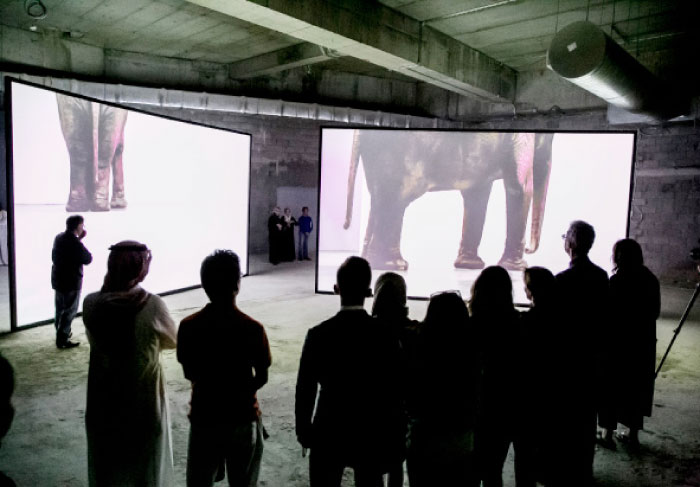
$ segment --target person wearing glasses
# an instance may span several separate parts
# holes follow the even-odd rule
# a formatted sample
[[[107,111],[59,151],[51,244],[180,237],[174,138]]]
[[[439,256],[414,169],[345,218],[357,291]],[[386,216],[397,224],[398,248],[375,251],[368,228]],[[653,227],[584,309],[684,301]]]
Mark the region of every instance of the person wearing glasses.
[[[555,276],[563,311],[559,340],[567,355],[567,367],[559,367],[561,389],[560,404],[569,410],[565,436],[567,445],[557,450],[561,455],[552,461],[557,467],[559,477],[554,485],[576,486],[590,484],[593,474],[593,463],[598,423],[612,433],[609,389],[610,385],[605,373],[610,347],[614,342],[610,337],[610,329],[608,319],[608,301],[609,287],[607,273],[587,257],[595,239],[595,230],[589,223],[578,220],[572,222],[563,237],[565,251],[571,259],[569,267]],[[609,439],[606,431],[603,438]]]
[[[52,287],[55,291],[55,314],[56,346],[60,349],[70,349],[78,346],[79,342],[71,341],[72,332],[71,325],[78,309],[83,277],[83,266],[92,263],[92,256],[82,242],[87,234],[84,223],[84,218],[80,215],[72,215],[66,219],[66,230],[55,237],[52,250],[52,264],[51,281]]]
[[[146,245],[135,241],[122,241],[110,247],[106,275],[101,290],[86,297],[83,304],[83,319],[90,346],[90,354],[85,418],[87,439],[89,487],[166,487],[174,485],[172,444],[165,378],[160,360],[160,351],[176,348],[177,329],[163,300],[145,290],[139,285],[148,273],[152,255]]]

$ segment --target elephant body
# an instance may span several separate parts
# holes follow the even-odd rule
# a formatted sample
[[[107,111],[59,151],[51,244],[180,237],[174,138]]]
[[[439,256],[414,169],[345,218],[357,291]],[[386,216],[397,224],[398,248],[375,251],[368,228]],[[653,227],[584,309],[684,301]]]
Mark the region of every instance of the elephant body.
[[[67,95],[57,94],[57,103],[60,122],[70,159],[70,190],[66,210],[70,212],[79,211],[108,211],[112,208],[125,208],[127,203],[125,199],[122,158],[124,142],[124,128],[127,117],[126,110]],[[113,183],[111,201],[109,197],[110,172]]]
[[[459,132],[356,130],[354,134],[348,188],[348,202],[345,228],[350,227],[355,178],[360,157],[363,163],[371,202],[369,218],[362,254],[374,267],[382,269],[405,270],[409,266],[399,251],[404,212],[410,203],[429,191],[460,190],[464,205],[461,245],[454,264],[457,268],[480,269],[485,265],[478,254],[491,187],[495,180],[502,179],[506,190],[507,230],[505,249],[499,264],[511,270],[522,269],[527,265],[523,259],[525,248],[525,233],[529,210],[533,207],[531,242],[528,252],[534,252],[539,244],[545,200],[551,167],[552,134],[489,132]]]

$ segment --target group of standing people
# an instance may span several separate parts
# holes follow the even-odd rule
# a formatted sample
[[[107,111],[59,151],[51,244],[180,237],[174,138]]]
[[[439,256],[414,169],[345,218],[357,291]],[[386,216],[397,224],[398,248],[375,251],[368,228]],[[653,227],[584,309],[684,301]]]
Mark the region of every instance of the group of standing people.
[[[190,423],[186,474],[188,487],[206,487],[227,476],[230,486],[256,486],[263,449],[263,432],[256,392],[267,382],[272,357],[264,326],[238,309],[236,300],[240,287],[241,268],[238,256],[230,250],[218,250],[203,260],[200,271],[201,284],[210,301],[203,309],[183,319],[178,329],[161,297],[145,291],[140,285],[149,272],[152,254],[145,244],[134,241],[122,241],[110,247],[106,273],[101,290],[84,297],[83,318],[90,349],[85,420],[88,451],[88,478],[90,487],[173,487],[174,483],[172,437],[166,383],[160,359],[162,350],[177,348],[177,357],[192,388],[189,417]],[[79,343],[70,341],[70,323],[77,309],[82,281],[82,266],[91,262],[91,256],[81,241],[86,235],[83,217],[74,214],[66,221],[66,231],[58,235],[54,243],[52,281],[56,294],[57,348],[73,348]]]
[[[386,273],[377,278],[371,316],[363,307],[371,293],[371,267],[365,259],[350,256],[337,271],[335,290],[340,296],[340,312],[308,331],[300,357],[295,396],[296,434],[304,452],[310,448],[309,471],[311,487],[339,487],[345,467],[353,468],[357,487],[379,487],[388,476],[388,487],[402,487],[405,461],[411,487],[450,485],[501,487],[504,464],[510,444],[514,444],[516,486],[535,487],[537,480],[550,487],[591,485],[595,442],[614,448],[614,432],[619,421],[630,429],[617,439],[637,446],[644,416],[650,416],[654,385],[655,323],[660,311],[659,282],[644,265],[640,246],[631,238],[617,242],[613,250],[615,273],[611,278],[588,258],[596,233],[586,222],[574,221],[564,236],[564,248],[571,260],[569,268],[555,276],[541,266],[525,269],[523,278],[533,307],[525,313],[514,309],[511,276],[499,265],[484,269],[474,283],[468,301],[455,290],[432,295],[422,323],[408,318],[406,281],[398,274]],[[263,325],[240,311],[235,303],[240,287],[240,263],[235,253],[219,249],[203,261],[199,276],[210,303],[176,327],[163,300],[139,287],[149,270],[152,255],[146,244],[127,240],[111,246],[103,287],[84,299],[84,323],[90,346],[86,422],[90,486],[173,486],[173,458],[166,384],[159,358],[161,350],[177,348],[177,357],[192,385],[187,471],[187,487],[209,486],[228,475],[229,485],[256,485],[263,451],[263,431],[256,391],[267,383],[272,354]],[[68,266],[55,258],[52,277],[57,297],[57,346],[70,349],[70,328],[58,311],[74,309],[72,291],[79,293],[83,266],[91,259],[81,240],[86,234],[82,217],[75,215],[66,220],[66,231],[55,239],[54,256],[71,256],[71,286],[59,285]]]
[[[313,219],[308,215],[309,211],[308,207],[302,207],[302,214],[298,220],[293,216],[290,208],[285,208],[283,213],[280,207],[275,206],[268,220],[269,260],[274,266],[282,262],[290,262],[296,260],[311,260],[308,251],[308,244],[309,236],[313,229]],[[298,248],[295,244],[295,226],[298,226],[299,239]]]
[[[338,269],[336,291],[341,297],[340,313],[308,331],[298,370],[295,413],[298,442],[310,451],[311,487],[339,486],[345,467],[353,468],[357,487],[383,485],[386,474],[389,487],[403,486],[403,463],[405,459],[410,486],[456,485],[502,487],[502,469],[511,443],[514,447],[516,486],[533,487],[540,481],[549,487],[590,486],[593,476],[593,460],[596,442],[614,448],[613,432],[621,422],[629,430],[616,438],[636,447],[644,416],[650,416],[654,386],[655,324],[660,308],[659,282],[644,265],[640,246],[632,239],[618,241],[613,250],[615,273],[611,278],[587,257],[596,236],[593,227],[582,221],[574,221],[564,236],[564,248],[571,260],[569,268],[555,276],[546,268],[534,267],[524,270],[525,289],[533,305],[527,312],[518,312],[513,305],[511,278],[506,270],[496,265],[482,270],[465,302],[457,290],[433,294],[422,323],[408,318],[405,281],[397,274],[385,273],[376,280],[372,316],[364,311],[364,299],[370,295],[371,268],[363,258],[350,257]]]

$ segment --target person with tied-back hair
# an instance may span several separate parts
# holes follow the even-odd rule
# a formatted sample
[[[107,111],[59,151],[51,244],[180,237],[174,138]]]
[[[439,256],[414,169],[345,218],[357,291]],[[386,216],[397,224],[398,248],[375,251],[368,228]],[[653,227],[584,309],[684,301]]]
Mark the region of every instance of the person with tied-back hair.
[[[164,302],[161,298],[146,291],[139,286],[148,273],[152,253],[144,244],[134,241],[122,241],[110,247],[106,275],[101,290],[86,297],[83,304],[83,319],[90,346],[90,358],[88,374],[87,403],[85,415],[88,453],[88,477],[90,487],[169,487],[174,485],[172,443],[165,379],[160,360],[160,352],[165,349],[173,349],[176,345],[177,330]]]
[[[415,340],[419,322],[408,318],[407,293],[406,283],[403,277],[393,272],[387,272],[380,275],[375,282],[375,290],[371,314],[388,326],[400,348],[399,360],[402,371],[407,372],[409,358],[415,346]],[[404,479],[403,463],[405,456],[403,443],[397,453],[397,460],[394,466],[389,466],[387,487],[402,487]],[[404,424],[404,430],[408,425]]]
[[[408,385],[407,404],[409,419],[407,468],[410,487],[454,486],[473,487],[480,485],[474,454],[474,439],[477,417],[480,374],[468,310],[460,294],[447,291],[432,296],[416,342],[410,366],[411,381]]]
[[[560,447],[556,440],[558,424],[566,424],[567,410],[560,401],[560,392],[563,386],[560,380],[561,374],[572,366],[566,352],[560,340],[561,332],[558,328],[562,319],[555,276],[545,267],[529,267],[523,271],[523,280],[527,297],[532,303],[532,307],[522,315],[522,323],[519,349],[527,353],[521,355],[519,369],[529,380],[531,396],[539,399],[531,404],[530,415],[534,441],[531,446],[535,449],[537,479],[549,486],[552,451]]]
[[[236,301],[241,281],[240,260],[231,250],[218,250],[204,259],[200,271],[201,283],[210,301],[204,308],[182,320],[178,335],[177,357],[183,368],[185,376],[192,384],[192,396],[190,414],[190,431],[187,460],[186,485],[190,487],[211,487],[216,480],[223,480],[223,464],[230,486],[252,487],[257,484],[263,449],[263,430],[256,392],[267,383],[271,357],[269,343],[263,325],[238,309]]]
[[[527,379],[520,369],[520,356],[523,352],[518,344],[520,317],[513,304],[511,279],[507,271],[499,266],[491,266],[483,270],[474,283],[469,305],[477,339],[482,368],[482,397],[479,424],[476,439],[476,448],[484,487],[503,486],[502,470],[511,442],[515,453],[515,475],[517,487],[535,487],[534,451],[529,423],[527,399],[529,392],[526,385]]]
[[[613,371],[616,387],[613,397],[615,404],[616,420],[629,428],[629,434],[619,433],[616,439],[629,442],[633,446],[639,446],[638,432],[642,429],[644,416],[651,416],[654,391],[656,351],[656,321],[660,313],[660,287],[658,279],[644,264],[641,246],[635,240],[627,238],[617,242],[613,248],[614,273],[610,279],[610,305],[612,322],[616,328],[617,334],[615,371]]]

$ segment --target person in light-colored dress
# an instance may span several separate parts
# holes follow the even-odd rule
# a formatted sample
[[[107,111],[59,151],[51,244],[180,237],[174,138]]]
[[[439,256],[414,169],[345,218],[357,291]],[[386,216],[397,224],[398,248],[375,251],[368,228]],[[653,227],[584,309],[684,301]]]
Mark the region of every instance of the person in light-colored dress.
[[[162,350],[176,348],[177,329],[162,299],[145,291],[139,285],[147,275],[152,254],[145,245],[134,241],[123,241],[111,247],[108,262],[108,269],[101,291],[86,296],[83,306],[83,318],[90,346],[86,416],[89,486],[94,487],[169,487],[174,485],[172,443],[165,379],[159,356]]]

